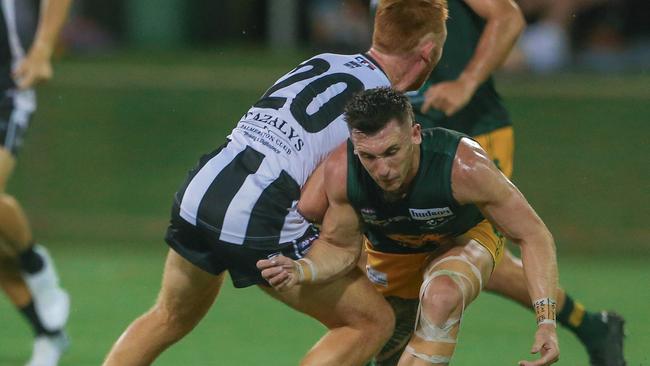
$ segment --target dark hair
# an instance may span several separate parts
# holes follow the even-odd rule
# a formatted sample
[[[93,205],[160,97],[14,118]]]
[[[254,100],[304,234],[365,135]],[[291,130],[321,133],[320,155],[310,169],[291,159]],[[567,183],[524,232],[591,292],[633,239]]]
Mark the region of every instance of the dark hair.
[[[391,120],[396,119],[401,124],[409,122],[413,124],[413,111],[407,97],[402,93],[388,87],[371,89],[366,90],[355,95],[347,104],[344,111],[344,118],[347,123],[350,130],[356,130],[365,134],[373,134],[384,128]]]

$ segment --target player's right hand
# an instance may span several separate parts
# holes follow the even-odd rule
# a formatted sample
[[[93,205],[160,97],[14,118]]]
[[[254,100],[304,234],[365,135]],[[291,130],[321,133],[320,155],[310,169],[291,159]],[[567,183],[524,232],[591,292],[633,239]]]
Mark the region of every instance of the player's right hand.
[[[468,104],[475,91],[475,85],[464,79],[460,79],[452,81],[440,82],[429,87],[424,94],[424,102],[421,108],[421,113],[425,114],[432,108],[441,111],[448,117],[454,114]]]
[[[298,263],[290,258],[280,255],[279,255],[268,259],[259,260],[256,264],[257,268],[261,271],[262,276],[275,290],[280,291],[288,290],[299,283],[299,276]]]
[[[539,326],[535,335],[535,341],[531,349],[531,354],[541,353],[541,357],[539,359],[531,361],[525,360],[519,362],[519,366],[545,366],[550,365],[558,361],[560,353],[558,340],[555,327],[555,325],[543,324]]]
[[[51,79],[53,74],[52,67],[50,60],[50,51],[44,47],[38,47],[35,45],[21,62],[17,66],[12,75],[17,85],[21,89],[27,89],[32,87],[39,83],[47,81]]]

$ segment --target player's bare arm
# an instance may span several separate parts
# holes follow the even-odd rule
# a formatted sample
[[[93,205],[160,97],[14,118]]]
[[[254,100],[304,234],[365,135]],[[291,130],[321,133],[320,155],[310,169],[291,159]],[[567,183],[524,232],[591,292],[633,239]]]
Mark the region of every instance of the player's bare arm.
[[[329,206],[324,216],[322,228],[319,238],[315,242],[305,258],[295,261],[283,256],[258,261],[257,266],[262,271],[262,275],[276,290],[283,290],[298,284],[304,284],[323,283],[328,282],[346,273],[356,265],[361,251],[362,243],[361,225],[359,217],[347,199],[347,150],[345,143],[334,151],[324,164],[324,178],[325,190]],[[317,184],[312,188],[317,189]]]
[[[41,13],[37,30],[33,43],[26,56],[15,70],[13,75],[17,82],[18,87],[22,89],[30,88],[40,82],[47,81],[52,78],[53,73],[51,63],[51,59],[59,33],[66,19],[70,5],[72,0],[41,0]]]
[[[548,229],[521,193],[495,166],[482,148],[475,141],[465,138],[459,143],[452,170],[452,189],[454,198],[461,204],[476,204],[485,217],[502,233],[512,241],[520,246],[529,293],[535,304],[537,312],[538,327],[531,353],[541,353],[541,358],[534,361],[521,361],[520,365],[529,366],[548,365],[554,363],[559,358],[559,348],[555,328],[555,318],[554,297],[557,289],[558,275],[554,241]]]
[[[309,177],[301,191],[300,199],[297,206],[298,212],[309,221],[313,223],[322,223],[325,213],[329,205],[325,188],[324,172],[325,170],[325,164],[323,161]]]
[[[515,2],[511,0],[464,0],[469,7],[487,22],[472,57],[458,79],[433,85],[425,92],[425,100],[421,108],[422,112],[426,113],[431,107],[442,111],[449,116],[454,114],[468,103],[478,87],[503,63],[525,26],[523,15]]]

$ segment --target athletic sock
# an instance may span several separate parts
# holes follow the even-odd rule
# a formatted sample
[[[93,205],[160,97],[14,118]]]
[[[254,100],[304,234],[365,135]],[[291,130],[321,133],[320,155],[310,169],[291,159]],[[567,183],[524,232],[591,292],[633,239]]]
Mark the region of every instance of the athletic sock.
[[[33,301],[30,301],[30,303],[23,307],[19,308],[20,311],[30,324],[35,335],[36,336],[46,335],[49,336],[55,336],[61,334],[61,330],[51,331],[46,330],[39,318],[36,312]]]
[[[40,271],[44,267],[45,263],[41,255],[38,254],[34,249],[34,244],[31,244],[29,248],[22,252],[18,256],[21,268],[23,271],[29,274],[34,274]]]
[[[573,332],[588,349],[598,348],[604,339],[603,334],[607,332],[607,326],[599,312],[592,312],[586,311],[584,305],[577,301],[574,301],[567,293],[565,302],[563,307],[558,314],[558,321],[565,327]]]

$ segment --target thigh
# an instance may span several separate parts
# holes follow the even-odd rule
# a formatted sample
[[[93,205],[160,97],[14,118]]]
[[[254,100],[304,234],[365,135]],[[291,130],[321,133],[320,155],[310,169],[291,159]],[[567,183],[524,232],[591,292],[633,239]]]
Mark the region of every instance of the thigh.
[[[218,294],[224,279],[225,274],[215,275],[209,273],[197,267],[182,257],[174,251],[170,250],[166,261],[161,289],[157,303],[158,307],[176,316],[196,318],[197,321],[205,314]]]
[[[4,192],[6,187],[7,182],[13,171],[15,164],[15,159],[10,151],[1,146],[0,147],[0,193]]]
[[[318,320],[330,329],[360,322],[380,322],[393,321],[392,309],[385,299],[376,291],[360,269],[356,268],[331,283],[319,285],[302,285],[283,292],[277,292],[268,287],[260,287],[268,294],[293,308]]]

